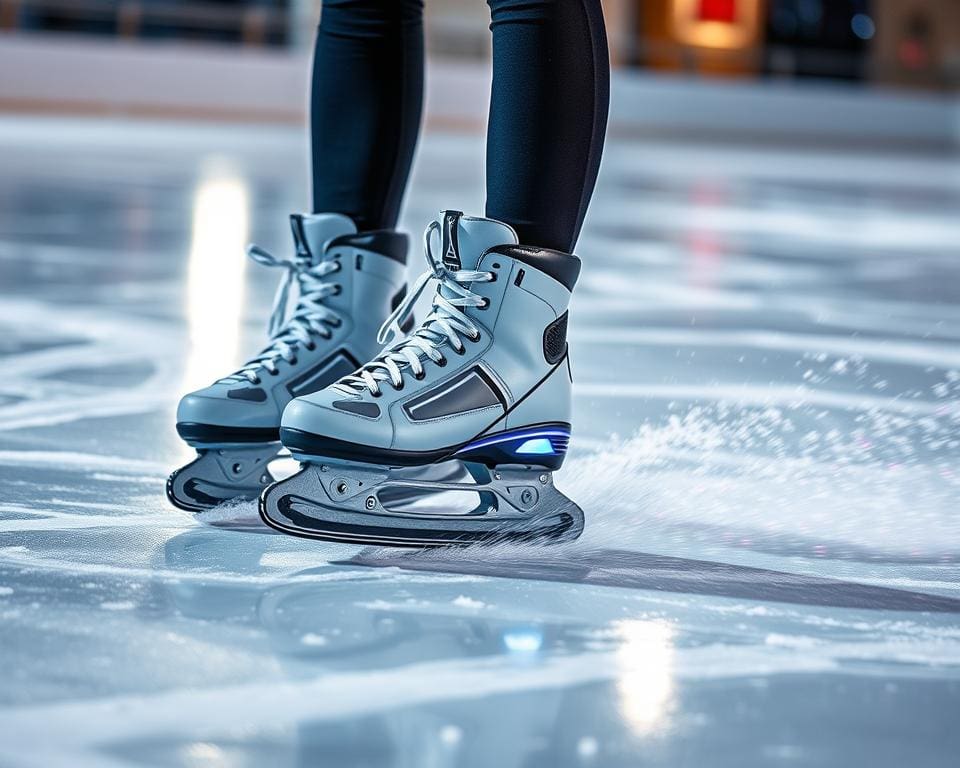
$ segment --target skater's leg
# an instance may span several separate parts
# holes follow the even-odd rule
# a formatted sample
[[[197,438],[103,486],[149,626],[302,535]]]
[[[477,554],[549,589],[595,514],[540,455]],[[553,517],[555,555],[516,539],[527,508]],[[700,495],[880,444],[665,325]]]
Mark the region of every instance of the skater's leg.
[[[487,216],[511,224],[524,244],[572,252],[595,185],[603,144],[609,100],[609,66],[606,39],[600,0],[487,0],[491,10],[493,42],[493,82],[487,144]]]
[[[391,229],[395,226],[417,140],[423,92],[423,51],[422,0],[324,0],[313,62],[311,109],[311,131],[313,166],[313,211],[334,212],[350,215],[359,230]]]
[[[608,93],[608,61],[599,0],[488,0],[493,16],[494,80],[488,141],[487,219],[446,210],[427,230],[425,241],[430,269],[388,318],[385,329],[401,328],[423,290],[437,281],[432,308],[418,330],[389,345],[373,360],[323,390],[294,399],[284,411],[279,434],[284,445],[305,464],[299,474],[269,486],[260,497],[260,515],[266,523],[282,531],[315,538],[382,545],[438,545],[509,540],[566,542],[578,536],[585,520],[581,509],[552,485],[551,476],[563,463],[570,437],[571,389],[566,339],[569,300],[579,273],[579,261],[572,252],[596,178],[606,121]],[[468,507],[429,507],[426,515],[417,506],[422,497],[439,493],[457,495]],[[473,482],[438,481],[421,473],[452,465],[466,469]]]

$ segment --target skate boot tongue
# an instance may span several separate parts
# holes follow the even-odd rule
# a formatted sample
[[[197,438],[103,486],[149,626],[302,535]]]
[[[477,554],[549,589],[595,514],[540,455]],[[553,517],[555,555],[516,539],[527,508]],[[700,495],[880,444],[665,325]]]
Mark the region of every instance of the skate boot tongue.
[[[357,233],[357,229],[353,221],[346,215],[334,213],[322,213],[318,214],[291,214],[290,223],[296,250],[296,261],[302,265],[315,266],[326,258],[324,245],[332,239],[344,235]]]
[[[440,253],[442,265],[451,271],[476,270],[482,255],[490,248],[500,245],[518,245],[517,235],[509,225],[492,219],[465,216],[460,211],[442,211],[439,219],[441,243]]]
[[[303,288],[302,280],[318,267],[321,272],[332,271],[331,265],[327,264],[328,256],[325,245],[335,238],[356,233],[356,226],[348,216],[335,213],[316,214],[291,214],[290,221],[295,247],[295,254],[292,260],[279,258],[259,246],[252,244],[247,247],[247,255],[262,266],[282,268],[286,273],[278,287],[268,327],[271,339],[281,332],[287,321],[287,309],[292,289],[296,284]]]
[[[425,254],[430,269],[417,280],[414,286],[381,327],[377,341],[382,344],[405,337],[400,327],[421,294],[433,280],[437,282],[436,295],[447,302],[458,302],[453,305],[447,304],[447,311],[459,312],[454,307],[464,307],[463,299],[473,296],[468,287],[473,281],[487,279],[482,273],[474,274],[485,252],[494,247],[518,245],[517,235],[509,225],[492,219],[464,216],[463,212],[448,210],[440,212],[439,219],[431,223],[425,232]],[[426,331],[428,339],[433,331],[427,327],[433,319],[441,319],[435,312],[429,315],[419,333]]]

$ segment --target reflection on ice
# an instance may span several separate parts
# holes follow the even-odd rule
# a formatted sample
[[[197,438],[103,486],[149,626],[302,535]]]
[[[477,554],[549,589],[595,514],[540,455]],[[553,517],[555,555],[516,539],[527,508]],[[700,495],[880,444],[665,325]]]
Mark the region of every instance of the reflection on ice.
[[[511,629],[503,633],[503,642],[506,649],[512,653],[527,654],[534,653],[540,650],[543,644],[543,635],[541,631],[535,628],[524,628],[522,629]]]
[[[663,729],[670,712],[674,690],[674,630],[667,622],[652,620],[622,620],[613,625],[621,643],[616,653],[618,671],[617,688],[622,716],[635,735],[642,736]]]
[[[199,183],[194,196],[191,241],[186,288],[186,314],[189,327],[190,345],[181,390],[186,391],[207,385],[224,374],[236,364],[244,309],[246,260],[243,254],[249,238],[249,209],[248,190],[245,181],[225,168],[216,165],[209,169]]]

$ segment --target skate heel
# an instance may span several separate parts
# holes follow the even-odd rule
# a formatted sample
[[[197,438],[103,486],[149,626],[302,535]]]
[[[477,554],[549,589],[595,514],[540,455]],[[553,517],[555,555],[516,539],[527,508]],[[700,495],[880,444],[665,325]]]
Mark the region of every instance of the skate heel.
[[[523,464],[555,471],[561,467],[568,448],[570,437],[570,424],[561,422],[552,422],[509,429],[487,434],[467,444],[455,453],[454,457],[466,462],[476,462],[492,468],[500,465]]]

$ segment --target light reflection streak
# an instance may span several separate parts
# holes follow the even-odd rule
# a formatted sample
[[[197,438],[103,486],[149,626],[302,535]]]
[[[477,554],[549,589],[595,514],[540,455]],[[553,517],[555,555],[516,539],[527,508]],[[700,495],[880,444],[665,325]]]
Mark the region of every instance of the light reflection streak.
[[[193,202],[192,231],[187,280],[186,310],[189,332],[189,348],[182,389],[187,391],[206,385],[230,372],[237,365],[245,291],[246,260],[242,253],[249,236],[249,198],[247,185],[243,179],[223,168],[214,168],[203,176],[198,185]]]
[[[541,630],[534,628],[525,628],[523,629],[517,629],[505,632],[503,636],[503,642],[506,649],[512,653],[527,654],[537,653],[541,648],[543,644],[543,636]]]
[[[646,620],[626,620],[616,623],[615,628],[621,643],[616,654],[618,671],[617,688],[621,713],[626,723],[637,736],[644,736],[663,729],[672,708],[674,693],[674,669],[675,655],[673,626],[665,622]]]

